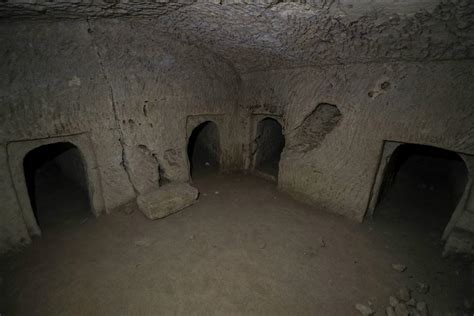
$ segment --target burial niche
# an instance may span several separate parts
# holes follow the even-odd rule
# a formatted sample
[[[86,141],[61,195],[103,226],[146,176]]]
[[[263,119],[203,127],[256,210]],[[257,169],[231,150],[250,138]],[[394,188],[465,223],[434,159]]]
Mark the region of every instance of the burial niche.
[[[189,139],[187,149],[188,157],[190,165],[190,173],[193,178],[202,175],[219,171],[220,155],[220,141],[218,128],[215,122],[210,121],[206,121],[194,128]]]
[[[81,153],[77,147],[70,143],[66,142],[59,142],[38,147],[28,152],[23,161],[24,173],[31,205],[39,227],[44,232],[60,229],[61,227],[81,222],[92,215],[88,191],[88,185],[85,164]]]
[[[375,210],[375,215],[402,222],[408,225],[415,225],[416,229],[427,230],[440,236],[449,221],[463,193],[468,180],[468,170],[463,160],[457,153],[425,145],[404,144],[397,147],[391,156],[384,173],[384,177],[382,182],[377,206]]]
[[[257,132],[255,142],[256,149],[255,156],[255,169],[259,171],[270,175],[276,177],[278,176],[280,159],[282,151],[285,145],[285,139],[283,133],[281,124],[276,120],[272,118],[264,118],[257,124]]]

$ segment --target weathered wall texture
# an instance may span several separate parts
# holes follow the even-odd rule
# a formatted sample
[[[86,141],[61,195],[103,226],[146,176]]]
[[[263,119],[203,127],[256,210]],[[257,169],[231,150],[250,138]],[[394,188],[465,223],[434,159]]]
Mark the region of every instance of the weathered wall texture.
[[[243,125],[248,126],[252,114],[265,113],[283,116],[286,141],[289,145],[285,147],[280,164],[279,183],[280,188],[321,207],[354,219],[362,220],[366,210],[378,165],[384,140],[430,145],[468,154],[474,154],[474,84],[473,80],[474,62],[437,62],[433,63],[394,63],[312,67],[289,70],[259,72],[243,75],[242,94],[240,101]],[[311,122],[312,128],[305,127],[312,113],[322,112]],[[248,144],[253,135],[246,134],[241,137],[242,144]],[[326,104],[335,105],[337,109]],[[249,144],[245,150],[249,152]]]
[[[189,114],[223,114],[223,126],[219,126],[222,137],[223,169],[235,168],[232,139],[227,116],[233,111],[237,93],[238,78],[233,69],[213,54],[179,42],[161,33],[158,27],[146,20],[111,20],[98,20],[36,21],[2,21],[0,27],[0,70],[0,149],[0,185],[1,189],[0,226],[0,251],[29,239],[21,213],[19,199],[24,199],[25,195],[17,196],[11,179],[24,174],[11,174],[7,146],[11,142],[80,134],[89,134],[99,172],[106,212],[113,209],[156,187],[159,180],[159,167],[171,181],[187,181],[189,176],[186,152],[186,121]]]
[[[6,0],[0,3],[0,16],[25,16],[37,18],[67,17],[74,18],[91,16],[96,17],[120,17],[141,16],[157,18],[162,30],[206,48],[231,61],[240,73],[318,64],[340,64],[345,63],[461,59],[474,58],[473,22],[474,2],[470,0],[257,0],[250,1],[240,0],[194,0],[126,1],[96,0],[54,1],[30,0]]]
[[[16,155],[38,143],[50,143],[59,136],[65,141],[82,140],[79,147],[88,158],[89,172],[98,172],[92,192],[101,192],[103,201],[95,197],[98,212],[111,210],[156,188],[161,180],[181,182],[189,180],[189,166],[186,154],[186,143],[192,129],[205,120],[213,120],[219,126],[221,171],[250,169],[257,120],[269,115],[283,122],[286,144],[280,165],[279,186],[308,202],[360,221],[369,202],[381,155],[384,140],[431,145],[467,154],[474,154],[474,2],[469,0],[321,0],[299,1],[262,0],[252,1],[229,0],[215,1],[72,1],[7,0],[0,3],[0,202],[0,250],[28,239],[32,226],[26,227],[21,216],[25,198],[15,187],[22,184],[14,179],[22,176]],[[465,204],[474,212],[474,197]],[[474,223],[474,215],[463,222]]]

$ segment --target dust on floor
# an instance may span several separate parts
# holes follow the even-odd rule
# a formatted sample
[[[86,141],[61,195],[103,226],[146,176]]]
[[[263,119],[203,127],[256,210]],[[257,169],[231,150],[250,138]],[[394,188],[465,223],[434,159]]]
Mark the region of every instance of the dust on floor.
[[[158,221],[150,221],[137,211],[131,214],[117,213],[96,218],[88,215],[46,232],[29,247],[3,258],[1,263],[2,287],[0,311],[5,315],[87,315],[208,314],[268,314],[359,315],[354,304],[370,302],[378,315],[383,315],[390,295],[395,295],[402,286],[414,289],[413,296],[428,303],[432,315],[444,315],[449,312],[461,315],[469,310],[466,304],[473,298],[467,262],[442,258],[440,236],[433,235],[381,216],[375,220],[359,224],[296,202],[277,190],[274,183],[246,175],[216,175],[203,177],[195,183],[201,193],[198,203],[178,213]],[[415,291],[418,281],[431,287],[426,295]],[[400,273],[391,266],[395,263],[406,265],[407,269]]]

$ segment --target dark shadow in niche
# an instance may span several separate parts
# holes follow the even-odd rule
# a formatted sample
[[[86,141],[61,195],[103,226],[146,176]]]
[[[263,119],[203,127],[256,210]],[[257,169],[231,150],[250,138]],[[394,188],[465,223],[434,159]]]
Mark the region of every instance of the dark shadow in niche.
[[[299,125],[292,129],[289,135],[289,139],[292,142],[288,144],[289,149],[298,152],[307,152],[319,147],[327,135],[333,131],[333,130],[339,123],[343,116],[336,105],[321,103],[315,107],[315,109],[308,114]]]
[[[404,144],[395,149],[385,169],[377,206],[374,215],[381,218],[401,223],[407,227],[411,225],[417,229],[424,230],[441,235],[449,221],[463,193],[468,180],[468,170],[462,158],[454,152],[424,145]]]
[[[25,179],[32,208],[39,227],[44,232],[56,231],[71,224],[76,224],[81,222],[92,215],[88,190],[88,185],[86,171],[82,154],[77,147],[70,143],[66,142],[61,142],[41,146],[30,151],[24,158],[23,163]]]
[[[285,145],[285,140],[281,124],[276,120],[272,118],[265,118],[258,123],[257,128],[257,133],[255,141],[256,143],[255,169],[266,174],[276,177],[278,176],[280,160],[282,151]]]
[[[190,165],[190,173],[192,178],[202,176],[211,173],[218,172],[219,168],[221,151],[220,146],[220,139],[217,124],[211,121],[206,121],[197,126],[192,132],[190,137],[189,137],[187,149],[188,157]]]

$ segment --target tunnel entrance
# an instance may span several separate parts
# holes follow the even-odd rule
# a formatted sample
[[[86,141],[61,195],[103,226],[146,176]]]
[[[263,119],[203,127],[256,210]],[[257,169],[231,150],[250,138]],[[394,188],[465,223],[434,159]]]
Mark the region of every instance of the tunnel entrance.
[[[91,216],[91,209],[88,190],[86,171],[82,155],[77,147],[70,143],[66,142],[59,142],[38,147],[27,153],[23,161],[23,165],[25,178],[32,209],[39,227],[43,232],[47,232],[59,229],[64,226],[81,222]]]
[[[188,141],[187,152],[190,165],[190,171],[191,177],[201,176],[209,173],[213,173],[219,171],[220,157],[220,141],[218,128],[215,122],[207,121],[194,128]]]
[[[453,152],[429,146],[409,144],[402,144],[395,149],[386,166],[379,193],[378,203],[374,215],[387,219],[400,221],[407,225],[415,225],[417,230],[428,230],[432,233],[440,236],[448,223],[463,193],[468,180],[468,169],[460,156]]]
[[[272,118],[264,118],[258,123],[255,144],[255,158],[254,165],[256,170],[272,176],[277,177],[279,170],[279,164],[282,151],[285,145],[285,139],[283,133],[281,124],[276,120]]]

